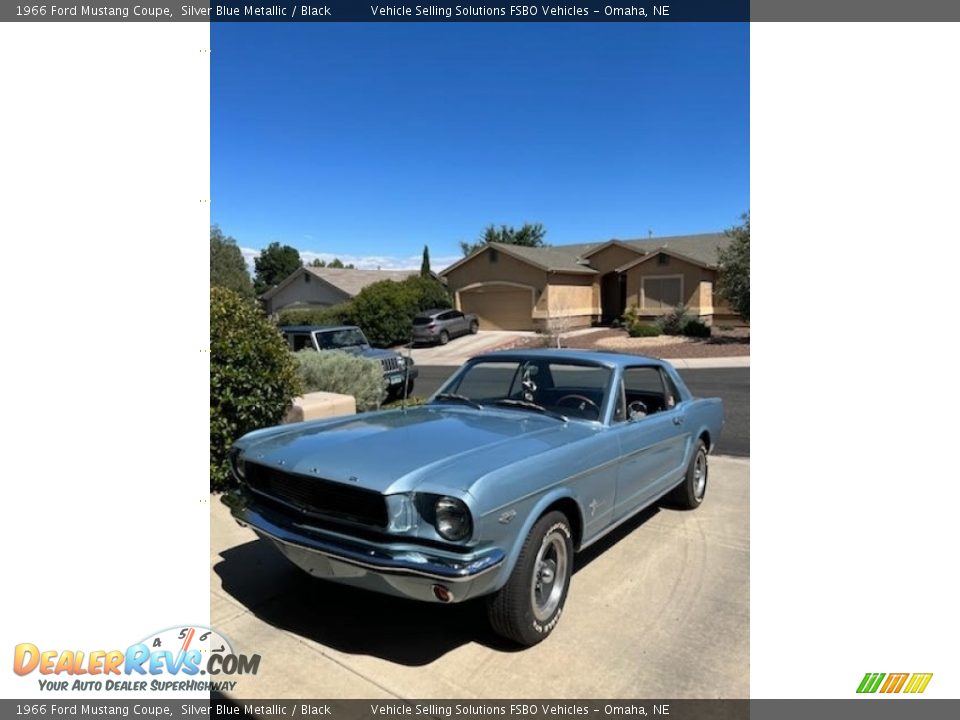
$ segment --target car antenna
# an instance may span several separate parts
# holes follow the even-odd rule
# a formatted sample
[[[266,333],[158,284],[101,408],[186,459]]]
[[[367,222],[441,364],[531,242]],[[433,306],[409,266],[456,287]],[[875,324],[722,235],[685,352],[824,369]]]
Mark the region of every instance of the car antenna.
[[[409,343],[407,343],[407,356],[406,361],[404,364],[404,371],[402,395],[401,409],[404,413],[406,409],[409,384],[409,373],[412,351],[413,338],[411,333],[411,338]]]

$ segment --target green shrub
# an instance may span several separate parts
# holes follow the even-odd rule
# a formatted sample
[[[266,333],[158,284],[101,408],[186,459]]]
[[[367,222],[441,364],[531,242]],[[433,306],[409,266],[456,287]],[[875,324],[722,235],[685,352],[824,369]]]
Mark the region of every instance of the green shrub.
[[[212,491],[224,489],[232,483],[227,462],[228,449],[238,437],[252,430],[278,424],[295,396],[301,391],[295,364],[281,335],[252,302],[246,301],[232,291],[216,287],[210,290],[210,482]]]
[[[628,334],[632,337],[656,337],[662,334],[660,329],[656,324],[636,323],[628,326]]]
[[[685,336],[697,338],[706,338],[711,336],[711,328],[702,321],[695,319],[691,319],[686,325],[683,332]]]
[[[401,282],[386,280],[375,283],[363,289],[352,301],[353,322],[362,329],[373,346],[386,347],[411,341],[412,332],[412,319],[421,310],[450,307],[450,299],[446,290],[437,280],[415,276]]]
[[[278,325],[354,325],[352,318],[352,306],[350,301],[332,306],[319,308],[303,308],[282,310],[279,314]]]
[[[325,351],[303,350],[293,354],[297,365],[297,371],[306,392],[324,391],[354,396],[358,412],[379,408],[386,395],[386,390],[381,362],[374,359],[361,357],[339,351]]]
[[[451,296],[444,285],[431,277],[413,276],[402,282],[416,297],[417,307],[417,312],[432,309],[444,309],[452,307]]]
[[[686,326],[691,320],[688,312],[685,306],[681,304],[675,307],[670,313],[659,318],[656,322],[664,335],[682,335]]]
[[[426,404],[427,398],[416,396],[412,396],[407,398],[405,402],[401,399],[393,400],[381,406],[381,409],[385,410],[392,409],[398,409],[404,406],[409,407],[417,406]]]

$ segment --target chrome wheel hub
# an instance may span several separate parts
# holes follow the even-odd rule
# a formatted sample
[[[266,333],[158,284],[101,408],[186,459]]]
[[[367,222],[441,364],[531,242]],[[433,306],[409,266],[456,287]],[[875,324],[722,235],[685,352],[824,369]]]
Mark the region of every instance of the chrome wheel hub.
[[[698,452],[694,468],[693,486],[694,494],[697,500],[702,500],[705,492],[707,477],[707,461],[705,453]]]
[[[534,615],[538,621],[545,622],[554,614],[561,601],[570,566],[565,536],[555,529],[545,537],[538,552],[534,567],[531,589],[531,601]]]

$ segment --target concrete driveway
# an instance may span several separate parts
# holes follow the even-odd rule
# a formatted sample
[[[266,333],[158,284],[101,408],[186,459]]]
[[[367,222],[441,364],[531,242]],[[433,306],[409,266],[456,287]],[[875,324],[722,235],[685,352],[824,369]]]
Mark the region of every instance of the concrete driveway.
[[[287,563],[270,545],[236,524],[217,497],[211,497],[211,625],[231,640],[236,651],[262,655],[259,674],[241,677],[231,696],[237,698],[594,698],[749,698],[749,460],[713,456],[707,501],[691,513],[662,506],[649,509],[579,556],[563,618],[552,636],[536,647],[519,651],[488,630],[481,603],[442,606],[388,598],[311,579]]]
[[[471,357],[496,348],[519,338],[536,336],[536,332],[528,331],[480,331],[473,335],[465,335],[450,340],[447,345],[437,345],[413,347],[410,352],[415,361],[419,365],[440,365],[459,366]],[[407,355],[407,349],[397,350]]]

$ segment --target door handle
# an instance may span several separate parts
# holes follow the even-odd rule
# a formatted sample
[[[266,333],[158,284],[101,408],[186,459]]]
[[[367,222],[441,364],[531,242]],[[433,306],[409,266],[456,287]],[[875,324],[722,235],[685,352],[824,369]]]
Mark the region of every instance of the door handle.
[[[683,417],[681,416],[675,416],[673,419],[673,424],[678,426],[682,424],[683,422]]]

